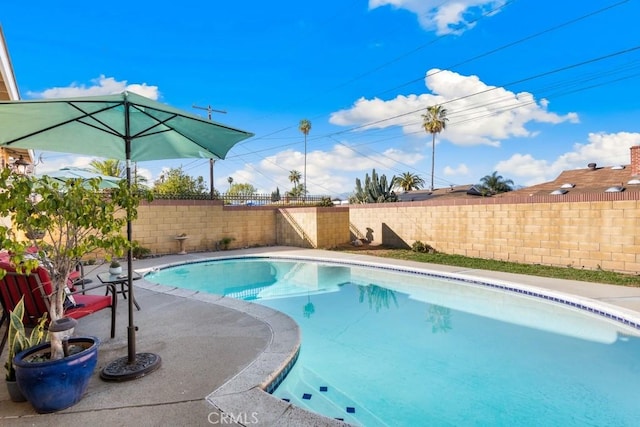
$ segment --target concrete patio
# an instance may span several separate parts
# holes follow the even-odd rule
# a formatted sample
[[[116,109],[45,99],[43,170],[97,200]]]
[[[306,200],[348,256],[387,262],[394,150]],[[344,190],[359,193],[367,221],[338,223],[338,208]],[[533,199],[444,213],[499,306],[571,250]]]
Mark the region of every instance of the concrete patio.
[[[289,363],[300,345],[300,335],[297,325],[289,317],[262,306],[242,301],[151,284],[143,279],[135,283],[135,296],[142,309],[134,313],[137,328],[136,352],[151,352],[160,355],[162,362],[160,369],[140,379],[118,383],[101,381],[99,370],[113,360],[127,355],[128,303],[119,295],[116,338],[109,339],[109,311],[104,311],[80,320],[77,335],[93,335],[101,338],[98,367],[82,400],[72,408],[52,414],[38,415],[28,403],[15,403],[10,401],[5,387],[0,387],[0,425],[30,426],[51,425],[159,426],[172,425],[267,425],[292,426],[345,425],[341,422],[311,414],[263,392],[261,388]],[[230,255],[253,254],[354,260],[392,264],[510,282],[547,289],[553,293],[577,295],[591,301],[596,300],[604,306],[640,322],[640,289],[464,269],[445,266],[419,264],[338,252],[282,247],[268,247],[233,251],[164,256],[135,261],[134,268],[139,272],[158,266]],[[86,274],[97,283],[96,274],[107,269],[106,264]],[[6,353],[0,359],[4,364]]]

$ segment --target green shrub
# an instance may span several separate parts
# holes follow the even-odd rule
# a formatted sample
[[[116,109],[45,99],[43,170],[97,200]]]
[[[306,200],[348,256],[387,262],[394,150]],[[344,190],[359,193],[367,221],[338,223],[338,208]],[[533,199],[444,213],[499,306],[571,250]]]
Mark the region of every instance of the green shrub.
[[[436,253],[437,251],[430,245],[429,245],[418,240],[413,243],[412,247],[412,251],[416,252],[425,253]]]
[[[322,197],[321,201],[317,203],[317,206],[320,207],[330,207],[334,206],[334,204],[330,197]]]
[[[235,240],[235,238],[231,237],[224,237],[218,241],[217,244],[217,249],[227,250],[228,249],[231,242]]]
[[[146,248],[141,246],[138,241],[134,241],[132,245],[132,254],[134,258],[139,259],[143,258],[150,255],[152,251],[148,248]]]

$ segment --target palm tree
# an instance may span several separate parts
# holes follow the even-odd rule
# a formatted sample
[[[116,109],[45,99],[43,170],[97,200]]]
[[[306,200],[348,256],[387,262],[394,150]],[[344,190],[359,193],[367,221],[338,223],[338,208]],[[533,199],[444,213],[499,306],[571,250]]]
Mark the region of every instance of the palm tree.
[[[123,179],[126,179],[126,168],[124,163],[119,160],[112,159],[108,159],[103,161],[96,160],[90,161],[90,166],[93,172],[107,176],[111,176]],[[138,186],[148,183],[146,178],[137,174],[137,167],[135,168],[134,183]]]
[[[108,159],[103,161],[95,160],[91,161],[90,165],[93,171],[99,174],[121,178],[126,178],[126,172],[125,165],[119,160]]]
[[[301,175],[299,171],[295,170],[291,170],[288,178],[293,185],[291,190],[287,193],[289,197],[298,198],[305,193],[302,188],[303,186],[298,183],[300,183]]]
[[[229,184],[229,191],[231,188],[231,186],[234,180],[233,179],[230,175],[227,179],[227,181]]]
[[[498,174],[495,170],[491,175],[487,175],[482,178],[480,186],[483,192],[489,194],[495,194],[512,191],[514,183],[511,179],[506,179],[502,176]]]
[[[409,172],[406,172],[399,176],[395,176],[393,182],[394,186],[400,188],[404,191],[418,190],[424,186],[424,181],[421,177],[416,174],[413,174]]]
[[[300,181],[301,175],[299,171],[295,170],[291,170],[288,178],[295,188],[296,187],[297,187]]]
[[[304,178],[303,185],[305,194],[306,193],[307,185],[306,179],[307,167],[307,136],[311,129],[311,122],[307,119],[302,119],[299,123],[299,129],[304,135]]]
[[[423,115],[423,126],[426,132],[432,134],[432,154],[431,177],[431,184],[430,188],[433,192],[434,186],[434,178],[435,156],[435,136],[446,128],[446,122],[448,121],[446,109],[439,105],[435,105],[427,108],[427,113]]]

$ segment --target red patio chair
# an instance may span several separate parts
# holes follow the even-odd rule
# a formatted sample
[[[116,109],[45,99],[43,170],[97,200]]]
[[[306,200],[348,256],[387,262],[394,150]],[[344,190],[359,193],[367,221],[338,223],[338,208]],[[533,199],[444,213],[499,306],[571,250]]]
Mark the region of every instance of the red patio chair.
[[[15,306],[24,295],[25,312],[23,320],[25,327],[33,327],[48,309],[50,305],[50,296],[53,292],[52,284],[47,270],[41,266],[27,275],[17,272],[12,264],[4,260],[0,260],[0,268],[6,271],[6,275],[0,281],[0,301],[3,310],[3,314],[0,320],[0,328],[6,319],[8,324],[8,313],[13,310]],[[100,284],[70,293],[75,301],[75,305],[68,308],[65,312],[66,316],[78,319],[89,315],[106,308],[111,307],[111,338],[115,337],[115,329],[117,294],[115,286]],[[107,286],[107,295],[96,295],[84,294],[90,289]],[[4,334],[0,348],[1,352],[6,340],[7,329]]]

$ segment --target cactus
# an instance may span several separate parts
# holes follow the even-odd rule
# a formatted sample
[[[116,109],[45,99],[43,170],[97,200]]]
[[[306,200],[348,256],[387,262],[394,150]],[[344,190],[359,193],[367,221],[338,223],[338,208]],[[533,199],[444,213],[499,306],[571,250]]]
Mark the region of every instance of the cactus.
[[[396,202],[398,198],[392,189],[395,176],[391,180],[387,180],[387,178],[384,174],[379,177],[374,168],[370,178],[369,173],[365,175],[364,187],[359,179],[356,177],[356,187],[354,192],[350,199],[351,203],[377,203]]]

